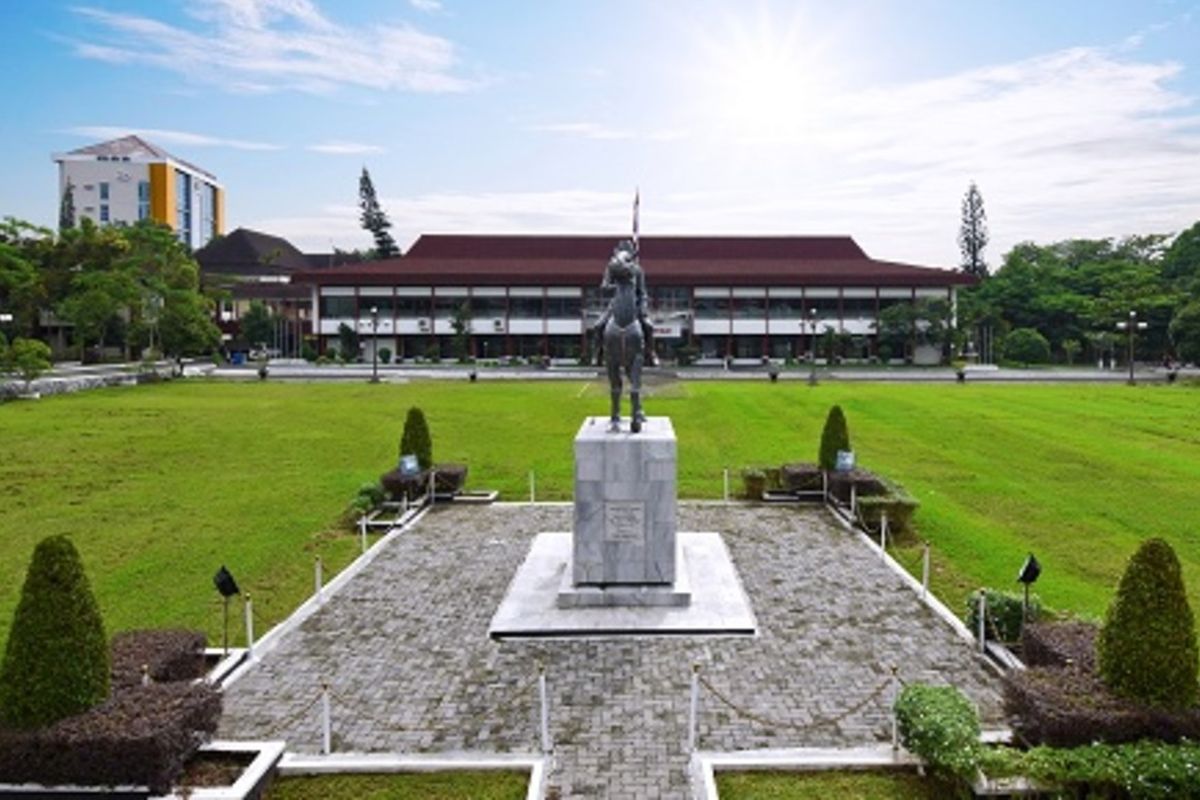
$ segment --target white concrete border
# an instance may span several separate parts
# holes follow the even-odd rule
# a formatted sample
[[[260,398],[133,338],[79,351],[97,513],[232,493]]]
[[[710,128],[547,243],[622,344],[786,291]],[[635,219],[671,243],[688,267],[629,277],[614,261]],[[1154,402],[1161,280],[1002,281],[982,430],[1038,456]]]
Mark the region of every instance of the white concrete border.
[[[715,771],[757,771],[762,770],[797,771],[915,769],[923,764],[922,760],[902,748],[894,750],[890,744],[849,748],[807,748],[756,750],[737,752],[710,752],[698,751],[693,753],[689,766],[693,797],[697,800],[719,800],[715,779]]]
[[[323,606],[328,599],[339,591],[354,577],[365,569],[392,540],[405,532],[419,521],[429,509],[428,505],[410,511],[406,517],[343,570],[332,580],[324,585],[320,594],[313,594],[284,620],[254,642],[252,650],[241,664],[222,682],[224,687],[230,686],[256,665],[261,657],[276,647],[283,638],[297,628]]]
[[[246,653],[246,648],[228,648],[228,652],[223,647],[206,647],[204,651],[205,656],[220,655],[220,660],[206,674],[202,680],[208,683],[219,687],[222,683],[236,668],[244,660]]]
[[[231,787],[189,787],[185,793],[174,792],[168,795],[150,798],[149,800],[223,800],[243,800],[262,783],[268,772],[275,769],[285,750],[285,743],[281,741],[252,741],[215,740],[201,747],[198,753],[243,753],[257,750],[258,753]]]
[[[452,771],[525,771],[529,771],[529,784],[525,800],[542,800],[545,796],[545,781],[550,765],[547,758],[532,754],[497,754],[461,753],[433,755],[377,753],[343,753],[323,755],[289,753],[285,754],[278,766],[279,775],[375,774]]]

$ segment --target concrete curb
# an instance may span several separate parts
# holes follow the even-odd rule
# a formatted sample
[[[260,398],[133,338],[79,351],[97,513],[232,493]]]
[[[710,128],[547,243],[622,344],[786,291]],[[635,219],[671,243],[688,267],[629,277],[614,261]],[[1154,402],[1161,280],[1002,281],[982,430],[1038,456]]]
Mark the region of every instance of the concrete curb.
[[[515,771],[529,771],[530,778],[525,800],[542,800],[545,796],[545,782],[550,766],[546,757],[532,754],[502,754],[460,753],[435,755],[375,753],[366,754],[348,753],[317,755],[286,753],[278,766],[279,775],[374,774],[478,770]]]

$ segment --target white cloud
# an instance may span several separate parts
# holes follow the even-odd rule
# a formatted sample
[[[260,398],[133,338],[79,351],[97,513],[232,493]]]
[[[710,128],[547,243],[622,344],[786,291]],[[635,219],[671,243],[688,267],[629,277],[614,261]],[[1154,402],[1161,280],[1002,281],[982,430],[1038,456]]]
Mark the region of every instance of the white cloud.
[[[660,142],[677,141],[689,137],[689,132],[682,129],[670,129],[652,130],[644,132],[631,129],[619,128],[588,121],[570,121],[538,124],[527,126],[526,131],[571,136],[595,140],[620,140],[641,139]]]
[[[353,155],[380,154],[386,152],[386,148],[376,145],[348,141],[335,140],[308,145],[306,149],[313,152],[331,155]]]
[[[409,0],[410,5],[417,10],[428,13],[433,13],[441,11],[443,7],[441,0]]]
[[[107,140],[132,135],[140,135],[155,144],[170,144],[194,147],[216,147],[255,151],[268,151],[284,149],[280,145],[262,142],[227,138],[176,130],[119,126],[90,125],[67,128],[64,132],[84,137]]]
[[[375,24],[361,28],[343,27],[326,18],[310,0],[197,0],[188,11],[199,24],[197,31],[171,25],[150,17],[89,7],[74,8],[74,12],[94,24],[95,35],[72,42],[77,56],[114,63],[141,64],[179,73],[193,81],[213,84],[234,92],[262,92],[288,89],[323,94],[342,86],[420,92],[453,92],[466,90],[478,84],[457,74],[458,63],[452,42],[405,24]]]

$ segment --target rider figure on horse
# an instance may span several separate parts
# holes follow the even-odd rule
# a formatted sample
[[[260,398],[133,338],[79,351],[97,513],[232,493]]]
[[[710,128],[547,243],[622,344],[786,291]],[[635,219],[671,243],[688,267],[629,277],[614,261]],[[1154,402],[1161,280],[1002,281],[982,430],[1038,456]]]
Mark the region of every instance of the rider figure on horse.
[[[633,240],[626,239],[618,242],[606,267],[600,288],[605,297],[611,297],[615,290],[615,284],[613,280],[613,268],[615,264],[620,263],[629,267],[633,274],[638,320],[643,334],[645,363],[654,366],[659,365],[653,342],[653,325],[648,318],[648,295],[644,272],[640,265],[638,249]],[[593,327],[594,339],[596,343],[596,364],[600,365],[604,363],[603,345],[603,332],[605,325],[612,315],[611,304]]]
[[[645,419],[640,402],[642,366],[646,349],[646,295],[644,278],[636,257],[636,250],[631,242],[623,241],[615,248],[606,268],[603,286],[610,299],[605,311],[595,327],[603,342],[604,358],[610,385],[611,402],[610,432],[620,432],[620,401],[623,385],[622,372],[629,382],[631,400],[630,431],[638,434]]]

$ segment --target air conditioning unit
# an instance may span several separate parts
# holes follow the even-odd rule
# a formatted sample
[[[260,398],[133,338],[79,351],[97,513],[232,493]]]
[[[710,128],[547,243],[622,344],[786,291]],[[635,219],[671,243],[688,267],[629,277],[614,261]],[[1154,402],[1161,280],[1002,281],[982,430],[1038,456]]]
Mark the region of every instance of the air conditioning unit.
[[[429,320],[423,318],[418,320],[418,328],[423,331],[429,329]]]
[[[493,322],[493,327],[495,331],[500,332],[504,330],[504,319],[494,319]]]

